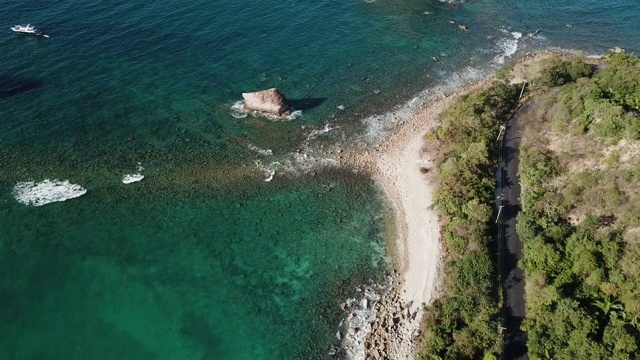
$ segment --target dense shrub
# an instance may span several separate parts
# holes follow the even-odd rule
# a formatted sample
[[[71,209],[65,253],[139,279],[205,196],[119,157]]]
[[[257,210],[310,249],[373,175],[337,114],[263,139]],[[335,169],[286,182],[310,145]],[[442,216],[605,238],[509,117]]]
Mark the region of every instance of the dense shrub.
[[[640,358],[640,306],[637,301],[640,297],[640,244],[623,240],[630,229],[639,228],[640,211],[636,189],[640,186],[639,165],[630,170],[623,163],[621,152],[612,152],[603,160],[600,151],[593,151],[592,162],[605,164],[606,168],[569,166],[576,162],[557,148],[551,152],[544,141],[528,142],[521,150],[520,175],[523,210],[518,216],[516,229],[524,246],[524,259],[521,263],[527,280],[526,313],[523,329],[527,332],[529,357],[533,359],[625,359]],[[599,144],[616,144],[622,138],[640,139],[638,110],[640,89],[640,71],[638,58],[623,54],[611,54],[602,71],[561,88],[545,114],[553,125],[552,138],[571,133],[585,150],[598,149]],[[562,72],[557,61],[548,76]],[[569,216],[576,208],[580,209],[578,218]],[[540,131],[549,132],[549,128],[543,126]],[[555,85],[567,83],[559,80]]]
[[[624,155],[618,149],[608,153],[604,159],[594,159],[601,166],[571,166],[571,159],[558,158],[557,147],[552,151],[543,140],[521,148],[520,178],[523,211],[518,215],[516,229],[524,246],[524,258],[521,262],[527,281],[525,330],[528,336],[529,357],[533,359],[640,359],[640,241],[625,238],[640,231],[640,214],[640,164],[625,164]],[[508,85],[503,73],[489,88],[464,96],[442,116],[440,125],[426,136],[428,143],[435,150],[440,186],[434,198],[434,207],[443,219],[443,237],[448,256],[445,263],[446,284],[445,295],[429,307],[425,314],[424,359],[492,359],[501,353],[500,323],[500,293],[496,278],[495,242],[491,232],[492,201],[497,150],[494,140],[501,124],[508,120],[517,104],[519,86]],[[615,145],[620,139],[640,140],[640,60],[632,55],[610,54],[607,62],[598,66],[601,70],[594,74],[594,68],[581,58],[551,58],[532,82],[534,94],[540,97],[547,108],[542,112],[552,127],[540,126],[537,131],[552,132],[557,140],[566,135],[577,136],[587,152],[601,144]],[[580,213],[569,215],[580,207]]]
[[[597,136],[610,138],[614,140],[625,138],[635,140],[640,138],[640,119],[637,112],[640,108],[640,62],[636,57],[622,54],[614,54],[603,68],[591,78],[584,77],[574,78],[567,71],[567,78],[571,77],[572,83],[562,87],[558,93],[557,102],[550,110],[548,114],[556,127],[572,133],[592,133]],[[552,69],[543,69],[544,78],[563,71],[556,68],[562,68],[567,61],[555,60],[550,65]],[[555,85],[561,85],[565,81],[558,81]],[[574,75],[583,73],[574,70]],[[575,58],[571,63],[579,61]],[[580,69],[579,65],[572,66]],[[549,86],[548,82],[542,82]]]
[[[601,97],[609,99],[614,103],[639,111],[640,111],[640,58],[630,54],[622,54],[608,53],[609,66],[597,74],[595,82],[600,92]]]
[[[443,218],[443,237],[448,256],[445,267],[446,279],[446,295],[427,308],[423,359],[461,359],[494,358],[501,350],[501,339],[498,328],[501,323],[499,303],[499,286],[496,282],[497,274],[495,252],[496,245],[492,234],[493,196],[498,145],[495,140],[500,128],[512,114],[517,104],[520,86],[508,84],[505,77],[500,78],[483,90],[462,97],[442,115],[440,125],[426,136],[429,146],[438,150],[436,160],[438,168],[439,188],[434,197],[434,207]]]
[[[582,77],[590,77],[593,73],[593,68],[580,57],[574,57],[567,59],[557,57],[553,57],[549,59],[547,64],[534,80],[534,84],[548,87],[565,85],[567,83],[573,82]]]

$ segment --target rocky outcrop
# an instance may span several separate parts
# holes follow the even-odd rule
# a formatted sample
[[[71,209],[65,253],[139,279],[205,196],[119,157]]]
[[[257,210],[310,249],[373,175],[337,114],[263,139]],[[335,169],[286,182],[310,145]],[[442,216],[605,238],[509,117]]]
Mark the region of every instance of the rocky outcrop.
[[[411,303],[404,303],[401,294],[402,283],[397,281],[397,274],[388,277],[389,284],[367,286],[358,297],[348,300],[341,305],[341,309],[348,314],[345,319],[346,325],[342,331],[336,334],[336,338],[343,341],[340,349],[332,348],[329,353],[334,359],[361,360],[403,360],[415,358],[417,345],[420,339],[420,320],[419,313],[421,306]]]
[[[420,321],[417,317],[420,310],[420,306],[410,303],[404,303],[400,294],[400,284],[398,284],[380,301],[375,304],[373,308],[376,314],[375,319],[371,324],[371,330],[365,342],[365,346],[367,359],[384,360],[407,359],[415,358],[416,352],[416,346],[419,342],[420,334]]]
[[[291,109],[286,99],[277,88],[271,88],[265,90],[247,93],[242,93],[244,100],[244,111],[248,112],[252,111],[256,111],[278,116],[287,116],[291,114]]]

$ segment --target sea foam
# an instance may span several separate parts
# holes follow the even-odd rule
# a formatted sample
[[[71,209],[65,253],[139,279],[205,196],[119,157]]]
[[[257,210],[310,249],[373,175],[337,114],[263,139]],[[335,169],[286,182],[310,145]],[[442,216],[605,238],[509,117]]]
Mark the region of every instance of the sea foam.
[[[249,115],[243,110],[244,101],[238,101],[232,105],[231,108],[231,115],[235,118],[239,119],[241,118],[245,118]]]
[[[475,80],[481,79],[489,74],[490,69],[483,69],[472,67],[467,67],[453,73],[447,73],[443,72],[439,74],[440,80],[437,85],[428,88],[422,91],[405,103],[397,106],[385,113],[373,115],[363,119],[361,121],[364,126],[364,131],[359,138],[354,139],[354,142],[364,144],[369,146],[378,144],[390,134],[397,124],[411,120],[418,109],[441,96],[453,93],[464,87],[467,84]]]
[[[372,328],[371,324],[376,319],[376,312],[374,309],[374,304],[381,300],[381,289],[366,288],[357,298],[350,298],[346,300],[344,304],[345,310],[349,314],[343,321],[340,326],[345,334],[336,334],[337,338],[342,338],[342,348],[348,360],[366,360],[366,351],[365,344],[367,336],[371,333]]]
[[[127,184],[138,182],[144,179],[144,175],[140,174],[125,174],[122,179],[122,183]]]
[[[238,119],[245,118],[250,114],[253,116],[262,116],[274,121],[291,121],[301,116],[304,113],[300,110],[294,110],[287,116],[278,116],[270,114],[253,111],[248,112],[244,110],[244,101],[238,101],[231,106],[231,116]]]
[[[306,140],[308,141],[313,139],[324,134],[336,129],[340,128],[342,126],[334,126],[328,123],[326,123],[324,127],[321,129],[316,129],[311,131],[307,136]]]
[[[272,181],[276,173],[276,169],[282,165],[278,162],[273,162],[268,165],[263,164],[260,160],[255,160],[254,162],[258,169],[264,173],[265,177],[262,181],[268,182]]]
[[[273,151],[270,149],[262,149],[252,144],[248,144],[248,149],[257,153],[264,156],[273,156]]]
[[[506,58],[510,57],[516,53],[518,49],[518,44],[519,40],[524,35],[520,32],[515,32],[510,32],[510,34],[513,37],[509,39],[505,39],[497,43],[497,50],[501,52],[492,61],[498,64],[504,64]],[[505,29],[500,29],[501,32],[509,34],[509,32]]]
[[[142,173],[144,170],[144,168],[140,162],[138,162],[137,167],[137,173],[133,174],[125,174],[122,179],[122,183],[127,184],[138,182],[144,179],[144,175]]]
[[[60,202],[79,197],[85,194],[88,191],[80,185],[70,183],[68,180],[63,181],[47,179],[37,183],[32,181],[20,182],[15,185],[13,189],[13,194],[16,200],[21,203],[27,205],[40,206],[54,202]]]

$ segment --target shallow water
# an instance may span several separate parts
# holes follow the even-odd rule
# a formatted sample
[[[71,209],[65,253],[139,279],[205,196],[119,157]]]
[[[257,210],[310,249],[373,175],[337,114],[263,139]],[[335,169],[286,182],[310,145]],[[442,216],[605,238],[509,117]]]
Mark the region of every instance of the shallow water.
[[[16,36],[7,30],[0,38],[0,330],[0,357],[9,359],[72,358],[113,359],[242,359],[323,358],[332,342],[341,314],[339,306],[360,285],[379,276],[388,266],[383,245],[382,201],[370,180],[347,170],[316,168],[304,152],[320,143],[353,143],[375,130],[388,131],[387,118],[378,118],[375,129],[362,127],[362,119],[406,102],[422,89],[462,80],[452,75],[479,76],[505,61],[515,52],[554,46],[600,53],[616,45],[638,52],[635,20],[640,16],[640,4],[634,0],[584,1],[546,0],[530,4],[493,0],[449,4],[438,1],[265,1],[248,3],[215,1],[159,1],[149,4],[118,1],[0,2],[2,27],[29,21],[51,36],[47,39]],[[240,92],[278,86],[304,114],[289,123],[253,117],[234,118],[232,106],[241,99]],[[25,206],[14,199],[14,186],[23,181],[41,182],[47,179],[67,180],[88,190],[81,197],[38,207]],[[139,162],[144,168],[144,180],[125,186],[122,176],[136,173]],[[328,123],[341,129],[311,137]],[[275,177],[268,183],[265,167],[275,162]],[[526,36],[540,27],[544,31],[534,40]]]

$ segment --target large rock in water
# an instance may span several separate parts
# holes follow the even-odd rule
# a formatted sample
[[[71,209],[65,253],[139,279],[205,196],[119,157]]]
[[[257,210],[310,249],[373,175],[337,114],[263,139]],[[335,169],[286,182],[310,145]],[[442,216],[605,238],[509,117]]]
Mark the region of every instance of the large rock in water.
[[[248,93],[242,93],[244,100],[244,111],[256,111],[263,112],[279,116],[288,115],[291,113],[291,109],[286,99],[277,88],[271,88],[266,90]]]

